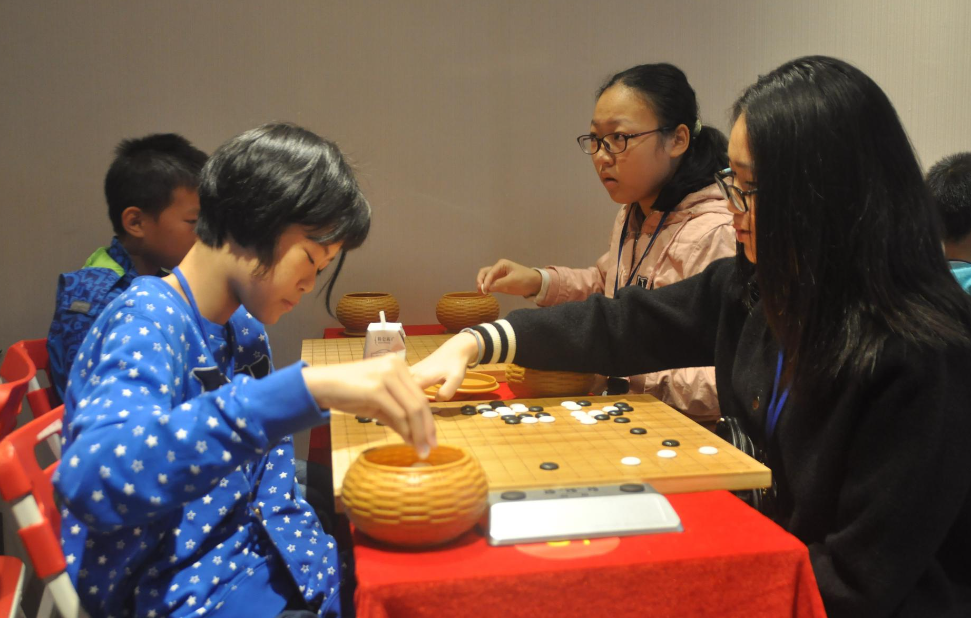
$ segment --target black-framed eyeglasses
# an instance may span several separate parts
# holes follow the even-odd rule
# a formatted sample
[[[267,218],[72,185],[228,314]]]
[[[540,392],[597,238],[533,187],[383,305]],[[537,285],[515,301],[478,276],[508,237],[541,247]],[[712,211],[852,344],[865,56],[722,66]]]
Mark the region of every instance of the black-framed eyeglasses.
[[[621,133],[617,132],[606,135],[600,139],[594,133],[582,135],[577,138],[578,143],[584,153],[590,155],[597,153],[602,146],[609,154],[618,154],[626,150],[628,141],[633,138],[669,130],[675,127],[661,127],[654,130],[630,134]]]
[[[731,203],[734,208],[743,213],[748,212],[747,196],[753,195],[759,192],[757,188],[746,191],[741,189],[734,184],[735,174],[731,168],[727,168],[715,173],[715,180],[723,196]]]

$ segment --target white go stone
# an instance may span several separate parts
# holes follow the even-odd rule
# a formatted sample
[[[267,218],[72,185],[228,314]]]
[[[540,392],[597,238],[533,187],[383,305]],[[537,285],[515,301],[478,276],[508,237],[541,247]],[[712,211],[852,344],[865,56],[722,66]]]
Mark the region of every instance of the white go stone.
[[[552,416],[542,416],[544,417],[539,417],[539,422],[546,423],[551,423],[556,421],[556,418]]]
[[[625,465],[632,466],[638,465],[642,462],[639,458],[631,456],[621,458],[621,463]]]
[[[494,418],[499,416],[499,413],[493,410],[487,410],[482,413],[482,416],[486,418]]]
[[[526,424],[534,424],[540,421],[535,417],[522,417],[521,419],[521,423]]]
[[[673,450],[665,449],[657,451],[657,455],[662,458],[673,458],[677,456],[677,453]]]
[[[528,406],[521,403],[513,403],[510,407],[512,411],[517,413],[524,412],[528,412]]]
[[[713,455],[718,453],[718,448],[711,446],[703,446],[698,449],[701,454],[708,455]]]

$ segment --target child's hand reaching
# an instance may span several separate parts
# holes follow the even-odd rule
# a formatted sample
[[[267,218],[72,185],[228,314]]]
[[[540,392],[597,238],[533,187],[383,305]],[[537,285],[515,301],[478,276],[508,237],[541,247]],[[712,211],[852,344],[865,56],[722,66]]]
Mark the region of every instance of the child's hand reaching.
[[[495,265],[481,268],[477,276],[477,286],[479,291],[483,293],[493,292],[524,296],[534,296],[540,291],[542,284],[542,277],[535,269],[521,265],[506,259],[500,259]]]
[[[476,360],[479,348],[475,335],[468,332],[463,332],[450,339],[426,358],[411,366],[411,373],[419,385],[423,388],[439,383],[445,382],[437,392],[436,401],[446,401],[452,398],[463,380],[468,364]]]
[[[303,375],[309,390],[320,407],[361,416],[372,417],[388,425],[408,443],[413,445],[421,458],[425,458],[430,450],[437,445],[434,422],[426,396],[409,371],[405,361],[393,354],[387,354],[376,358],[345,364],[303,368]]]

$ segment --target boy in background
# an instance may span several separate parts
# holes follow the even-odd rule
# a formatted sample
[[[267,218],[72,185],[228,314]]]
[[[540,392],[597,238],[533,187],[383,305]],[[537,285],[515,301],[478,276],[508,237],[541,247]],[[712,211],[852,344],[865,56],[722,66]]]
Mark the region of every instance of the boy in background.
[[[63,400],[69,373],[85,335],[104,307],[129,287],[134,278],[141,275],[158,275],[177,266],[196,240],[195,226],[199,211],[198,185],[200,172],[208,157],[182,136],[170,133],[123,140],[116,149],[116,155],[105,178],[105,192],[109,216],[115,236],[109,246],[100,248],[89,257],[80,270],[59,275],[55,311],[47,340],[54,386]]]
[[[952,155],[943,159],[933,166],[927,176],[927,183],[943,222],[945,256],[949,261],[952,272],[962,288],[971,293],[971,151]]]

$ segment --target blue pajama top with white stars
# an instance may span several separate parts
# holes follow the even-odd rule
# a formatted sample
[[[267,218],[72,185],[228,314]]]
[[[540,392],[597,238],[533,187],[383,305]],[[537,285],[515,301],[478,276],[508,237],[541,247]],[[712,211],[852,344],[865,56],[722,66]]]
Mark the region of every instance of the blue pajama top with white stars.
[[[329,411],[318,408],[301,375],[302,362],[274,372],[264,327],[241,307],[224,327],[205,320],[171,287],[156,277],[140,277],[105,309],[86,336],[71,371],[66,394],[64,449],[54,482],[63,502],[62,543],[70,574],[84,606],[92,616],[273,616],[302,597],[321,616],[338,616],[340,575],[336,546],[296,488],[292,434],[329,421]]]

